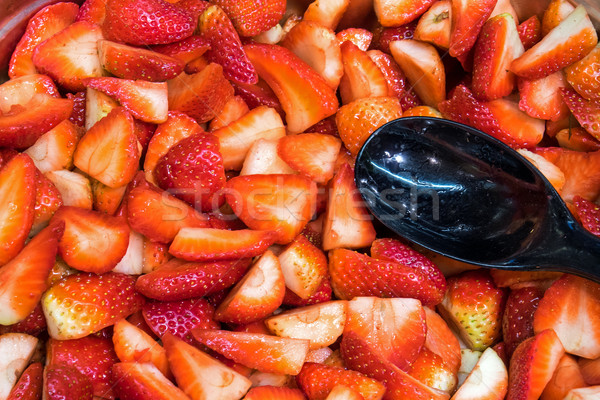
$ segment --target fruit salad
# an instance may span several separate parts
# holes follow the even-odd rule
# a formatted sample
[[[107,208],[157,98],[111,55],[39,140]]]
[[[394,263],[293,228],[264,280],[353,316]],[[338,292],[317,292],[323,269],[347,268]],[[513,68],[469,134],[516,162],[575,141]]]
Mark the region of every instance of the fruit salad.
[[[600,400],[600,284],[574,275],[540,271],[522,272],[477,268],[427,251],[389,233],[368,212],[354,183],[354,158],[369,135],[386,122],[409,116],[445,118],[473,126],[518,150],[549,179],[583,227],[600,237],[600,45],[588,10],[566,0],[551,0],[543,13],[528,15],[506,0],[87,0],[80,2],[53,2],[31,16],[9,60],[7,80],[0,85],[0,400],[256,400],[260,399],[331,400]]]

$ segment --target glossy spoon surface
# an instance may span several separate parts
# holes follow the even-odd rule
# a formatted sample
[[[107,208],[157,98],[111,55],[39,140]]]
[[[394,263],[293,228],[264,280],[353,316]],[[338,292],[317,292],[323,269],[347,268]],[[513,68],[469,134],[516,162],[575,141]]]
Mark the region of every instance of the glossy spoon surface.
[[[385,225],[403,237],[431,250],[461,261],[488,267],[522,270],[542,269],[574,273],[600,282],[600,240],[585,230],[574,218],[554,188],[536,168],[514,150],[486,134],[465,125],[442,119],[419,117],[399,118],[379,128],[365,143],[356,160],[355,177],[357,186],[371,212]]]

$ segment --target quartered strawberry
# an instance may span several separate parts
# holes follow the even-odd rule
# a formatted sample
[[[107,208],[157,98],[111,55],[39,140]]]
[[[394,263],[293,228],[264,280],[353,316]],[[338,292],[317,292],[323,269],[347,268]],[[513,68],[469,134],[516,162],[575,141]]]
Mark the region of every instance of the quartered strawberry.
[[[159,161],[154,169],[155,180],[159,187],[170,192],[175,196],[185,201],[199,210],[207,212],[213,211],[219,208],[225,200],[223,196],[218,194],[225,183],[225,173],[218,138],[211,133],[198,133],[181,140],[172,147]]]
[[[366,29],[360,28],[347,28],[336,33],[336,38],[340,44],[346,41],[350,41],[356,45],[360,49],[364,51],[368,50],[371,44],[373,37],[373,33]]]
[[[139,277],[136,283],[136,290],[147,297],[164,301],[184,300],[188,298],[204,296],[226,289],[240,280],[250,265],[250,259],[240,259],[229,261],[194,263],[187,262],[177,259],[172,259],[155,270]]]
[[[441,356],[424,348],[411,366],[408,372],[413,377],[430,387],[444,391],[451,394],[457,386],[457,375],[443,359]]]
[[[533,317],[536,310],[543,295],[543,291],[539,287],[533,286],[530,286],[512,290],[508,294],[502,322],[503,339],[506,346],[507,355],[510,357],[518,345],[526,339],[534,335],[533,324]]]
[[[75,151],[73,161],[75,165],[80,169],[109,187],[119,187],[129,183],[137,171],[140,157],[140,147],[134,129],[133,117],[125,108],[117,107],[92,127],[80,140]]]
[[[509,369],[509,385],[507,399],[512,400],[539,398],[546,385],[550,380],[557,366],[565,351],[557,334],[551,328],[540,332],[533,337],[527,339],[517,347],[511,359]]]
[[[135,278],[117,273],[110,272],[102,275],[86,273],[71,275],[60,281],[45,292],[42,298],[42,305],[48,325],[48,331],[51,337],[59,340],[80,338],[96,332],[131,314],[140,309],[144,302],[143,297],[134,290]]]
[[[577,120],[583,128],[597,139],[600,139],[600,101],[594,100],[587,100],[571,89],[565,87],[560,89],[562,94],[562,98]]]
[[[364,400],[374,400],[382,398],[385,388],[383,384],[356,371],[328,365],[308,362],[303,365],[300,372],[296,377],[296,382],[309,399],[325,399],[335,386],[342,385],[352,389],[361,395]]]
[[[296,294],[290,290],[286,288],[284,299],[282,304],[287,306],[300,307],[312,305],[332,300],[332,290],[331,283],[329,275],[321,280],[321,283],[312,296],[306,299],[301,298]]]
[[[483,353],[457,392],[453,395],[453,399],[458,400],[489,400],[504,399],[508,388],[508,377],[507,368],[504,362],[498,353],[493,348],[488,348]]]
[[[49,400],[59,400],[68,398],[75,400],[93,400],[93,390],[91,380],[76,369],[75,367],[66,365],[47,366],[44,371],[44,390],[43,388],[44,397]]]
[[[249,44],[244,47],[249,59],[254,65],[259,76],[264,79],[275,93],[286,115],[287,127],[290,133],[298,133],[302,132],[319,121],[334,114],[338,108],[338,101],[334,91],[320,75],[293,53],[285,48],[280,46],[264,44]]]
[[[399,26],[393,27],[385,27],[375,28],[371,48],[379,50],[389,54],[390,53],[389,44],[394,41],[414,38],[414,33],[417,26],[416,21]]]
[[[136,362],[123,362],[114,364],[112,372],[112,376],[115,383],[114,392],[121,398],[136,399],[151,398],[157,400],[189,400],[188,396],[161,373],[153,364]]]
[[[287,164],[297,171],[309,177],[318,183],[326,183],[334,176],[334,165],[341,147],[341,141],[330,135],[315,133],[304,133],[306,134],[292,135],[281,138],[278,145],[278,154]]]
[[[14,324],[8,325],[0,325],[0,335],[14,332],[19,333],[23,333],[34,336],[37,336],[41,333],[46,331],[47,324],[40,303],[38,303],[30,314],[28,315],[22,320]]]
[[[449,52],[451,56],[457,58],[462,56],[466,56],[474,45],[484,24],[491,14],[496,4],[497,0],[457,0],[452,2],[451,13],[452,23]]]
[[[580,60],[594,48],[598,41],[597,34],[584,7],[580,5],[561,23],[521,56],[512,62],[511,69],[515,74],[528,79],[537,79],[558,71],[564,67]]]
[[[428,307],[424,307],[425,313],[425,318],[427,329],[426,337],[423,349],[426,349],[440,356],[449,369],[455,373],[458,372],[461,364],[461,351],[460,344],[454,333],[440,315],[432,309]]]
[[[327,267],[327,259],[324,252],[308,241],[305,236],[299,234],[278,256],[285,280],[286,287],[299,296],[304,299],[308,299],[316,293],[320,286],[322,280],[328,278]]]
[[[174,78],[183,72],[184,62],[170,56],[145,49],[133,47],[118,43],[106,40],[101,40],[98,44],[98,49],[101,63],[104,69],[116,76],[120,78],[136,80],[141,79],[153,82],[159,82]]]
[[[560,360],[550,380],[544,389],[541,396],[542,399],[552,399],[565,398],[569,392],[573,389],[586,387],[587,386],[577,361],[572,355],[565,354]]]
[[[564,68],[566,78],[570,85],[583,97],[589,100],[600,100],[600,69],[597,67],[600,62],[600,46],[598,45],[582,59]]]
[[[263,32],[268,30],[280,21],[286,9],[286,1],[282,0],[263,0],[259,1],[239,0],[214,0],[212,3],[221,7],[229,17],[238,33],[242,36],[255,36]]]
[[[168,82],[169,100],[169,109],[185,113],[196,120],[200,123],[207,122],[216,116],[223,108],[227,102],[233,95],[233,89],[231,85],[224,76],[222,67],[216,63],[211,63],[200,72],[189,75],[183,74]]]
[[[9,64],[9,77],[14,78],[25,75],[34,74],[37,72],[32,59],[33,52],[36,46],[52,36],[66,28],[75,21],[79,8],[75,3],[65,2],[47,6],[38,11],[29,21],[25,31],[12,54]]]
[[[252,84],[257,83],[258,77],[254,67],[248,58],[232,22],[224,10],[218,5],[211,5],[199,16],[198,23],[198,32],[209,41],[211,47],[205,54],[207,58],[210,62],[214,62],[222,66],[225,77],[235,82]],[[236,6],[231,2],[226,2],[234,7]]]
[[[567,82],[564,77],[563,73],[559,71],[542,78],[533,80],[529,80],[522,78],[518,78],[518,84],[520,99],[519,104],[519,108],[531,116],[535,118],[557,121],[568,116],[569,110],[562,97],[561,90],[567,86]]]
[[[562,129],[556,133],[555,137],[560,147],[565,149],[578,151],[581,152],[592,152],[600,149],[600,142],[596,139],[584,129],[580,127],[574,127],[572,128],[568,128]]]
[[[40,172],[36,170],[36,194],[34,219],[31,232],[37,232],[47,224],[55,213],[63,204],[62,197],[59,191],[53,183]]]
[[[304,394],[298,389],[286,387],[268,386],[259,386],[251,388],[248,392],[244,397],[244,399],[249,400],[304,400],[305,398]]]
[[[573,199],[573,203],[576,214],[580,221],[583,226],[590,232],[597,236],[600,236],[600,208],[594,203],[579,196],[575,196]]]
[[[97,41],[103,39],[101,27],[84,21],[74,23],[37,46],[33,53],[33,63],[37,70],[50,76],[60,85],[69,91],[75,92],[84,90],[83,78],[104,76],[104,72],[99,59]]]
[[[304,13],[302,20],[306,21],[315,22],[329,29],[335,30],[337,27],[348,8],[350,2],[346,0],[338,0],[325,2],[317,1],[309,4]],[[288,19],[289,22],[292,19]]]
[[[163,341],[170,365],[179,387],[193,399],[242,398],[251,386],[252,382],[244,376],[197,348],[178,339],[172,335],[168,334],[163,337]]]
[[[197,341],[222,354],[228,358],[246,366],[265,372],[296,375],[300,372],[309,348],[309,341],[305,339],[282,338],[269,335],[219,330],[207,330],[193,329],[193,335]]]
[[[24,152],[30,156],[38,169],[42,173],[64,169],[68,169],[72,168],[73,154],[80,136],[83,134],[82,129],[68,120],[65,120],[56,126],[42,135],[37,141]]]
[[[368,97],[380,97],[389,95],[389,90],[386,79],[382,72],[365,51],[361,50],[353,42],[347,41],[340,45],[343,67],[343,75],[340,81],[340,93],[343,105],[356,100]]]
[[[450,44],[451,22],[451,18],[450,14],[451,10],[451,1],[447,0],[442,0],[433,3],[430,8],[426,11],[418,21],[414,34],[415,39],[433,44],[442,49],[448,49]]]
[[[285,113],[282,108],[278,98],[270,87],[264,81],[259,79],[258,84],[248,84],[232,83],[236,96],[240,96],[246,103],[251,110],[262,105],[275,109],[282,118],[285,117]]]
[[[236,95],[229,99],[219,114],[210,122],[208,130],[211,132],[217,129],[224,127],[237,120],[249,112],[249,108],[246,103],[242,97]]]
[[[94,395],[100,397],[107,399],[114,399],[115,395],[112,390],[113,383],[111,373],[113,364],[119,361],[114,351],[113,344],[110,339],[101,338],[93,336],[89,336],[84,338],[69,340],[62,340],[50,339],[47,344],[47,356],[46,365],[50,367],[57,365],[65,365],[72,366],[89,379],[92,385]]]
[[[29,365],[21,375],[8,396],[6,400],[37,400],[42,398],[43,386],[43,367],[41,363],[37,362]]]
[[[523,54],[524,50],[514,19],[510,14],[504,13],[489,19],[482,27],[480,36],[475,45],[472,78],[472,89],[475,96],[482,100],[492,100],[504,97],[512,93],[515,83],[515,76],[509,69],[512,61]]]
[[[389,0],[374,0],[374,10],[380,24],[385,27],[393,27],[400,26],[412,22],[429,9],[434,2],[434,0],[428,0],[415,2],[411,0],[403,0],[399,1]]]
[[[542,38],[541,26],[541,22],[537,15],[534,15],[529,18],[518,25],[518,30],[519,36],[525,50],[529,49],[534,45],[538,43]]]
[[[152,46],[151,50],[157,53],[177,59],[186,64],[200,57],[210,48],[210,44],[206,38],[198,35],[194,35],[182,40],[168,44]],[[181,4],[185,2],[182,0],[175,4]],[[208,6],[209,2],[203,2]]]
[[[191,13],[164,0],[106,0],[106,16],[102,26],[102,30],[106,38],[117,41],[135,45],[150,45],[171,43],[191,36],[196,28],[196,20]]]
[[[600,322],[599,314],[600,306],[600,285],[596,283],[576,276],[565,274],[550,286],[540,301],[534,316],[533,327],[536,334],[547,329],[554,330],[568,353],[591,359],[600,357],[600,338],[598,326]]]
[[[276,243],[281,244],[286,244],[292,241],[303,229],[312,217],[316,201],[316,184],[308,178],[299,175],[279,174],[269,175],[249,175],[236,177],[229,180],[226,185],[229,191],[226,195],[227,202],[242,221],[251,229],[264,230],[272,230],[277,232]]]
[[[188,300],[167,302],[155,301],[146,302],[142,310],[143,316],[148,325],[157,336],[161,338],[168,333],[184,340],[189,343],[194,343],[190,330],[195,327],[199,327],[202,329],[220,329],[220,324],[214,321],[213,317],[214,313],[214,309],[205,298],[193,298]]]
[[[447,320],[455,324],[463,341],[472,349],[481,351],[492,345],[502,337],[502,318],[506,297],[505,289],[497,288],[487,269],[468,271],[447,279],[448,289],[442,302],[438,307],[440,314]]]

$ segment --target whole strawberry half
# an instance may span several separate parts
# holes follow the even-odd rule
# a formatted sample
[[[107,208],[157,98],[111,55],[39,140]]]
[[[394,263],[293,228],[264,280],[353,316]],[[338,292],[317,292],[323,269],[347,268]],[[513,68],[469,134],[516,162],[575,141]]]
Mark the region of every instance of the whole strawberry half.
[[[203,211],[210,211],[218,209],[223,203],[224,197],[214,199],[214,195],[222,188],[225,182],[225,175],[218,137],[208,133],[199,133],[182,140],[168,151],[159,161],[154,171],[156,181],[160,187],[171,192],[177,197]]]

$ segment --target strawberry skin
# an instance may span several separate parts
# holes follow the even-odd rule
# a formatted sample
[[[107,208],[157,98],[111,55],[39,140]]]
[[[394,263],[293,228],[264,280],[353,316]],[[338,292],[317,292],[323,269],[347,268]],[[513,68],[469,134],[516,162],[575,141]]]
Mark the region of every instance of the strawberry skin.
[[[565,68],[566,79],[571,85],[580,95],[589,100],[600,100],[600,69],[596,67],[600,61],[600,45],[597,45],[588,55],[581,60]]]
[[[125,399],[140,400],[144,399],[161,400],[190,400],[182,390],[178,388],[168,379],[153,365],[149,363],[131,362],[122,362],[114,364],[112,373],[115,384],[115,391],[120,399]]]
[[[597,139],[600,139],[600,100],[587,100],[571,89],[567,88],[560,88],[563,99],[571,111],[583,128]]]
[[[189,12],[164,0],[106,0],[106,16],[102,28],[105,35],[109,39],[134,45],[152,45],[169,43],[184,39],[192,35],[196,27],[196,20]]]
[[[475,44],[482,27],[491,14],[496,4],[496,0],[453,0],[451,11],[452,24],[450,40],[450,55],[456,58],[466,55]]]
[[[227,14],[230,18],[238,33],[242,36],[255,36],[262,32],[266,31],[278,23],[286,10],[286,0],[261,0],[257,1],[251,0],[213,0],[212,3],[221,7]]]
[[[518,345],[527,338],[534,336],[533,323],[533,316],[538,307],[539,302],[543,295],[543,291],[538,287],[534,286],[530,286],[512,290],[508,295],[504,312],[502,325],[503,337],[507,353],[510,357]]]
[[[29,365],[21,375],[21,376],[11,391],[6,400],[37,400],[42,398],[43,384],[43,367],[41,363],[37,362]]]
[[[575,196],[573,200],[573,204],[575,208],[576,214],[579,219],[581,223],[588,231],[597,236],[600,236],[600,207],[594,203],[583,198],[579,196]]]
[[[541,40],[542,36],[541,27],[541,21],[535,14],[529,18],[518,25],[518,30],[519,36],[525,50],[529,49],[534,45]]]
[[[25,333],[33,336],[37,336],[46,331],[47,326],[40,302],[38,303],[34,309],[26,318],[15,324],[9,325],[0,325],[0,335],[7,333]]]
[[[91,382],[89,378],[81,373],[74,367],[66,365],[47,366],[44,371],[44,398],[51,400],[73,399],[74,400],[93,400],[93,390]]]

